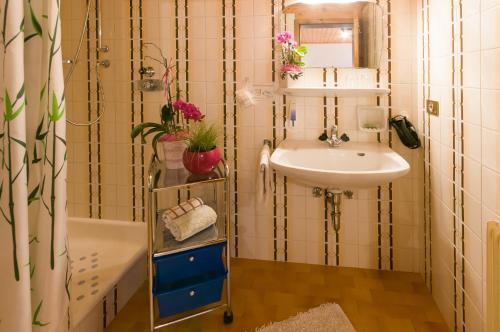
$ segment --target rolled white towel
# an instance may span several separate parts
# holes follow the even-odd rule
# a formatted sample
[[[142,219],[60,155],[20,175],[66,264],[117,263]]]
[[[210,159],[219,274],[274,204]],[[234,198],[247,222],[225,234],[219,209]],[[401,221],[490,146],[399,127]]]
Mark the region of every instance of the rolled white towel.
[[[272,191],[271,171],[270,166],[270,160],[271,150],[269,144],[264,144],[260,154],[258,169],[257,186],[257,191],[258,201],[262,203],[266,201],[269,195]]]
[[[215,211],[210,207],[206,205],[202,205],[202,206],[192,210],[185,214],[175,219],[169,221],[166,226],[172,234],[177,241],[182,241],[204,230],[217,222],[217,215]]]
[[[165,224],[169,223],[170,221],[175,219],[191,211],[204,205],[203,199],[196,197],[190,199],[164,211],[162,215],[162,219]]]

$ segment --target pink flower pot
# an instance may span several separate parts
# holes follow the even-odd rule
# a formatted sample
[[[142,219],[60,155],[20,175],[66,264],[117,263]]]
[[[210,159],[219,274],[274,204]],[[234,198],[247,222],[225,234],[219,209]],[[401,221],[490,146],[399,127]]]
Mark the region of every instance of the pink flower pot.
[[[183,162],[186,169],[195,174],[206,174],[211,172],[217,165],[221,159],[221,155],[220,151],[217,147],[209,151],[203,152],[192,152],[186,149],[183,154]]]

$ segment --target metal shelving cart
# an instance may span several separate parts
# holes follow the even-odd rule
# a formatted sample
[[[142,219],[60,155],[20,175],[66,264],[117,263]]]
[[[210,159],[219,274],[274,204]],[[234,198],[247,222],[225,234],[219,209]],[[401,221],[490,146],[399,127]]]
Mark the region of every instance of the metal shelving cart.
[[[148,184],[148,266],[150,330],[153,331],[195,317],[208,313],[221,308],[225,308],[223,319],[226,324],[231,323],[234,318],[231,309],[230,274],[230,219],[231,215],[230,174],[226,161],[222,160],[213,172],[202,176],[191,174],[185,169],[173,170],[165,168],[165,163],[152,158],[149,165]],[[216,223],[202,232],[182,242],[175,241],[161,220],[162,206],[167,202],[167,208],[200,193],[210,198],[206,204],[214,208],[218,215]]]

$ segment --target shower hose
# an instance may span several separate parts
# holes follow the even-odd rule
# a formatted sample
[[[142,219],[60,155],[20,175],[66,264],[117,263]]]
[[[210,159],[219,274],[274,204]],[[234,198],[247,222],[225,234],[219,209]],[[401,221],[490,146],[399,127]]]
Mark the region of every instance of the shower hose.
[[[66,118],[67,123],[76,126],[91,126],[96,123],[100,121],[103,116],[105,112],[105,96],[103,88],[101,83],[100,70],[100,66],[107,68],[110,64],[108,60],[101,61],[97,61],[96,68],[97,91],[100,101],[99,105],[100,111],[95,119],[91,120],[88,122],[76,122]],[[86,12],[84,22],[78,44],[77,49],[72,59],[65,62],[71,65],[65,77],[64,81],[66,87],[68,86],[73,73],[79,60],[85,32],[88,28],[88,24],[90,11],[92,0],[88,0],[87,5]],[[99,23],[99,31],[98,35],[99,41],[99,45],[101,44],[100,21]],[[99,47],[98,52],[104,49],[104,48]],[[96,6],[98,0],[94,0],[96,2]],[[98,20],[100,20],[100,12]]]

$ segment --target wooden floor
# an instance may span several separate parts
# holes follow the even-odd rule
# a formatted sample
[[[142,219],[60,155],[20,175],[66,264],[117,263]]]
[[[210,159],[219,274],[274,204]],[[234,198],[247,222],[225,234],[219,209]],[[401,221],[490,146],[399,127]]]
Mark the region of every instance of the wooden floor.
[[[301,264],[235,259],[232,262],[232,293],[234,320],[232,324],[225,326],[222,321],[222,310],[165,328],[160,331],[218,332],[223,331],[252,331],[257,327],[272,321],[279,321],[324,303],[335,302],[339,304],[353,324],[357,331],[404,332],[431,331],[436,332],[448,330],[420,275],[416,274],[347,268],[340,268]],[[145,284],[135,295],[106,330],[106,332],[137,332],[148,331],[148,317],[147,288]]]

